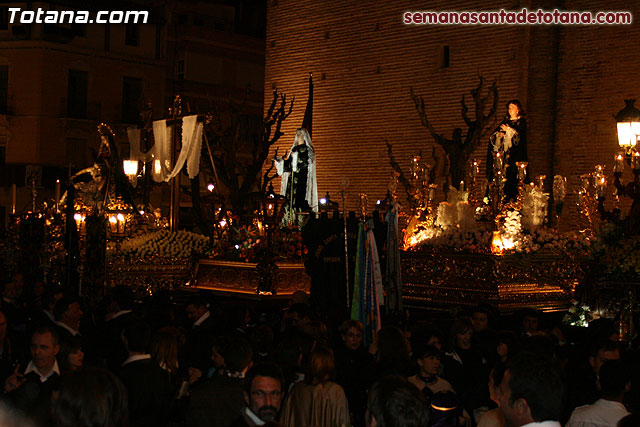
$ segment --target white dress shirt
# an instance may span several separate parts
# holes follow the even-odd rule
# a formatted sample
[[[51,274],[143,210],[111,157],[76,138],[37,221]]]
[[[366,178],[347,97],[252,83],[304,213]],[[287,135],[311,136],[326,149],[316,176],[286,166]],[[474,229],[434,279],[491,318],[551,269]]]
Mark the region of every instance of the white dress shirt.
[[[46,382],[54,373],[60,375],[60,372],[57,360],[55,360],[52,369],[45,375],[38,371],[37,367],[35,365],[32,359],[27,366],[26,371],[25,369],[24,375],[34,372],[38,374],[42,383]]]
[[[151,355],[149,354],[142,354],[138,355],[132,355],[128,357],[122,365],[123,366],[124,366],[130,363],[140,360],[144,360],[151,359]]]
[[[566,426],[567,427],[616,427],[619,420],[629,414],[625,407],[622,403],[603,399],[599,399],[591,405],[580,406],[574,410]]]

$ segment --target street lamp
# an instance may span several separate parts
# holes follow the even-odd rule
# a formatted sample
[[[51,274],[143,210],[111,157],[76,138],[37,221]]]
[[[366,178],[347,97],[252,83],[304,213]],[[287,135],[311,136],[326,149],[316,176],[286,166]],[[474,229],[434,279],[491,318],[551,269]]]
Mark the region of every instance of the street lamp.
[[[138,166],[138,160],[123,160],[123,167],[125,175],[128,177],[133,187],[136,187],[137,182]]]
[[[626,99],[625,102],[626,105],[624,109],[620,110],[614,117],[617,123],[617,130],[619,146],[625,153],[630,154],[631,150],[636,146],[640,132],[640,110],[634,107],[635,99]]]

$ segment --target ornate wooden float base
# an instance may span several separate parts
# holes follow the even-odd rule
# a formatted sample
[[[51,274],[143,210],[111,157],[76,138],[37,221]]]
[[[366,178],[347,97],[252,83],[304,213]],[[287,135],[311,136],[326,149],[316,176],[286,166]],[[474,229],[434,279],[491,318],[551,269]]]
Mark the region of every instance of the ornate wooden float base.
[[[184,285],[190,281],[193,270],[193,266],[190,260],[186,260],[182,263],[168,264],[109,262],[107,272],[107,286],[114,286],[123,284],[132,287],[139,295],[152,294],[160,290],[171,290]]]
[[[483,302],[491,303],[502,312],[510,312],[526,307],[531,307],[546,311],[560,311],[569,307],[575,286],[581,277],[579,262],[564,255],[528,255],[512,254],[508,255],[466,254],[438,251],[419,253],[406,252],[402,254],[403,300],[408,307],[428,308],[471,307]]]
[[[200,259],[196,267],[195,278],[191,283],[190,288],[209,290],[221,294],[249,297],[251,296],[260,297],[256,292],[260,279],[256,267],[256,263],[252,263],[206,259]],[[275,297],[289,298],[295,291],[303,291],[309,294],[311,279],[305,272],[305,266],[301,263],[277,263],[278,269],[275,274],[273,281],[276,292]]]

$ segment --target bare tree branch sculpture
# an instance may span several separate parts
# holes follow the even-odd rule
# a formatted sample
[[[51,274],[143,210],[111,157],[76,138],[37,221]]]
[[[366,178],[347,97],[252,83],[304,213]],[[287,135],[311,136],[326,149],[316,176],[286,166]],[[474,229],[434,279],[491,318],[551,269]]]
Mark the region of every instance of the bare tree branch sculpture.
[[[400,165],[396,161],[392,151],[392,146],[389,142],[387,138],[385,138],[385,143],[387,147],[387,153],[392,167],[398,174],[398,181],[403,184],[407,196],[407,200],[412,200],[411,189],[412,188],[411,184],[404,174]]]
[[[281,130],[282,124],[292,112],[295,98],[289,101],[285,94],[280,94],[276,90],[261,124],[252,123],[248,115],[244,113],[244,103],[237,108],[230,102],[225,114],[216,114],[206,130],[211,145],[212,155],[220,185],[224,187],[225,198],[230,209],[241,218],[246,213],[251,193],[255,191],[265,191],[267,185],[276,175],[269,175],[272,166],[262,175],[264,163],[268,159],[271,148],[279,139],[284,134]]]
[[[439,134],[428,119],[424,100],[422,96],[416,94],[411,86],[410,93],[423,126],[427,128],[433,138],[444,150],[449,160],[449,169],[448,174],[453,185],[457,187],[465,178],[467,167],[472,154],[496,123],[495,116],[499,100],[497,84],[499,77],[495,79],[485,92],[485,78],[480,74],[478,86],[470,91],[474,106],[474,112],[473,119],[468,116],[469,110],[464,94],[460,100],[462,117],[467,127],[467,132],[463,139],[462,128],[455,128],[450,139],[441,134]],[[490,100],[491,102],[488,112],[484,114]]]

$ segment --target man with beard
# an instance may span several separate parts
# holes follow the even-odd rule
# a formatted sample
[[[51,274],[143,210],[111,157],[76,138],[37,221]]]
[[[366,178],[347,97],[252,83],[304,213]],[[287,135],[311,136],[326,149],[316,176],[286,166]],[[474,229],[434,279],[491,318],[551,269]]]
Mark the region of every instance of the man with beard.
[[[257,364],[250,369],[245,379],[245,391],[244,396],[246,405],[241,414],[232,425],[232,427],[249,427],[260,426],[275,421],[278,415],[283,397],[284,397],[283,389],[284,381],[282,371],[276,364],[269,362],[263,362],[265,363]]]

